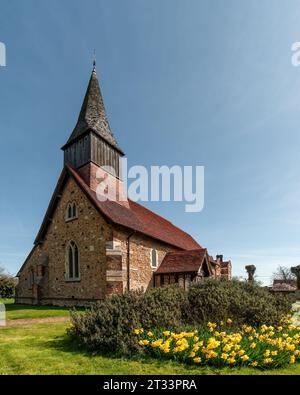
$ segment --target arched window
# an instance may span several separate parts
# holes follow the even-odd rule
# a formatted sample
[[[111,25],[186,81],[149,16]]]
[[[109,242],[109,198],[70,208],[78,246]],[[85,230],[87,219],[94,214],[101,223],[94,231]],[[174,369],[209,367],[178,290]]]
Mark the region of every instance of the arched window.
[[[70,202],[72,203],[68,203],[66,211],[66,215],[65,217],[66,221],[72,220],[78,218],[77,207],[76,203],[74,202]]]
[[[80,275],[79,254],[79,250],[77,244],[73,241],[72,241],[68,244],[66,254],[66,278],[69,280],[78,280],[80,279]]]
[[[34,272],[33,268],[30,268],[29,273],[28,282],[29,288],[32,288],[34,284]]]
[[[151,264],[152,268],[157,268],[158,264],[158,260],[157,251],[156,249],[152,249],[151,252]]]
[[[73,202],[72,207],[72,214],[73,218],[77,218],[77,207],[75,202]]]

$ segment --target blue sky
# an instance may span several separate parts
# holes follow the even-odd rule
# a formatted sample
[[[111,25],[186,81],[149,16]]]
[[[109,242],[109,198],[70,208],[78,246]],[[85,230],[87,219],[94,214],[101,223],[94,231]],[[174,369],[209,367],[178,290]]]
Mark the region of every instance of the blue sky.
[[[1,0],[0,39],[7,46],[7,67],[0,67],[0,122],[1,144],[0,167],[1,186],[0,203],[0,262],[12,273],[16,273],[31,248],[62,166],[62,153],[59,148],[65,143],[75,124],[90,74],[93,49],[97,50],[97,69],[111,127],[131,165],[205,165],[205,209],[200,213],[185,213],[183,203],[151,203],[147,205],[190,233],[213,254],[221,254],[232,259],[235,275],[244,275],[245,264],[255,264],[261,280],[267,283],[276,266],[300,264],[300,173],[299,169],[300,125],[300,69],[291,65],[291,44],[300,40],[300,6],[298,0],[242,0],[93,0],[9,1]]]

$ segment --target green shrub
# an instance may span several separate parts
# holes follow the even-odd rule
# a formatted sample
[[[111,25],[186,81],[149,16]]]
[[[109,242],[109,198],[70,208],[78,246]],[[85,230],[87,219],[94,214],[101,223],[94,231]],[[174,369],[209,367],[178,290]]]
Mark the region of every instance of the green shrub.
[[[251,284],[234,280],[214,280],[208,279],[208,280],[191,285],[188,294],[188,301],[186,309],[187,321],[194,324],[202,324],[208,321],[221,321],[230,318],[238,324],[247,324],[257,326],[264,324],[271,325],[275,325],[279,323],[280,319],[291,311],[292,304],[290,299],[285,296],[272,294],[266,289],[256,284]]]
[[[5,273],[3,269],[0,266],[0,298],[12,298],[15,294],[15,289],[16,283],[15,279],[11,276]]]
[[[91,310],[82,315],[75,312],[71,313],[72,327],[69,334],[76,337],[89,348],[107,353],[114,352],[112,353],[129,354],[137,350],[136,345],[132,336],[132,327],[140,327],[139,316],[138,311],[139,297],[138,293],[126,293],[120,296],[115,296],[102,302],[97,303]]]
[[[114,296],[93,306],[89,311],[84,314],[71,313],[72,325],[69,333],[89,348],[95,351],[118,354],[131,354],[139,351],[136,338],[133,334],[133,329],[142,328],[146,330],[158,328],[171,330],[193,325],[202,325],[209,321],[219,321],[230,318],[238,324],[244,323],[256,326],[263,324],[277,324],[283,316],[291,311],[291,302],[287,297],[274,295],[258,285],[243,283],[237,281],[213,280],[209,279],[200,283],[192,284],[187,292],[177,286],[168,286],[149,290],[144,294],[140,292],[132,292]]]
[[[15,284],[11,283],[4,283],[6,284],[0,282],[0,298],[6,299],[10,299],[14,297],[15,293]]]
[[[117,354],[130,354],[138,351],[139,347],[137,346],[136,339],[133,335],[133,329],[142,327],[146,329],[157,327],[175,328],[183,323],[182,316],[182,306],[186,298],[186,294],[183,290],[176,286],[149,290],[146,294],[139,292],[132,292],[114,296],[94,305],[90,311],[83,315],[75,313],[71,313],[72,324],[73,324],[69,333],[77,338],[89,348],[103,352],[111,352]]]
[[[152,289],[147,292],[140,297],[140,302],[139,306],[140,312],[140,318],[141,326],[146,329],[157,328],[167,328],[172,329],[184,325],[185,319],[183,306],[185,306],[187,302],[187,294],[183,289],[176,285]]]

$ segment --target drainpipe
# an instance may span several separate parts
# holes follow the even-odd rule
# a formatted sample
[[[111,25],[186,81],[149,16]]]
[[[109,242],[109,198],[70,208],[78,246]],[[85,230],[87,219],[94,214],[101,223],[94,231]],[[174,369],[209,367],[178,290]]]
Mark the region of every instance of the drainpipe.
[[[130,291],[130,240],[132,236],[137,232],[135,231],[131,232],[127,238],[127,291]]]

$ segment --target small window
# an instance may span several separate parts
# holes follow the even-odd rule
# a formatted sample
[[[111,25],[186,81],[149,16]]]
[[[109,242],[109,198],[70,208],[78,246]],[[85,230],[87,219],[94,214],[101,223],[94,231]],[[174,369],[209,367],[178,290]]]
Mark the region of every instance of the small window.
[[[67,215],[67,219],[71,219],[73,215],[72,214],[72,206],[70,203],[68,206]]]
[[[80,278],[79,257],[79,250],[77,244],[73,241],[72,241],[68,244],[66,254],[66,278],[69,280],[79,280]]]
[[[157,250],[153,249],[151,251],[151,265],[153,268],[157,268],[158,262]]]
[[[34,271],[32,267],[29,272],[28,282],[29,288],[32,288],[34,284]]]
[[[76,203],[73,203],[72,206],[72,214],[73,218],[76,218],[77,216],[77,208]]]
[[[75,202],[71,202],[73,203],[68,203],[66,211],[66,221],[71,220],[78,218],[77,210],[77,206]]]

